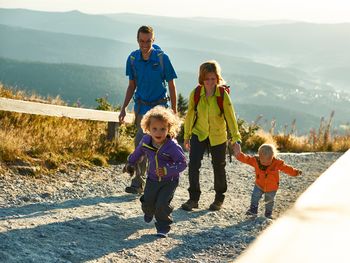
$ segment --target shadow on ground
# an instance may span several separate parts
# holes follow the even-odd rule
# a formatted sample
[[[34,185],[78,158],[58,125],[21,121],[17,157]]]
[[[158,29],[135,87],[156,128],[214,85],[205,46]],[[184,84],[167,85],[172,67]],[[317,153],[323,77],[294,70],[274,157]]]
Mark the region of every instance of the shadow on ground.
[[[0,233],[0,262],[83,262],[99,258],[114,252],[119,252],[126,249],[131,249],[146,243],[153,242],[157,237],[150,234],[144,235],[134,239],[127,239],[133,234],[142,229],[149,229],[154,228],[153,224],[145,224],[142,216],[127,218],[120,216],[116,210],[112,217],[110,214],[81,219],[82,218],[76,218],[62,222],[52,223],[42,225],[31,228],[9,230],[5,232]],[[55,210],[62,209],[77,208],[81,206],[91,206],[91,209],[96,209],[93,205],[104,203],[118,203],[134,201],[137,197],[129,195],[101,198],[96,197],[83,199],[71,200],[56,204],[32,204],[20,207],[0,209],[0,213],[1,221],[10,220],[15,220],[18,218],[29,218],[34,219],[43,215],[47,216]],[[189,214],[186,220],[200,216],[206,213],[206,211]]]

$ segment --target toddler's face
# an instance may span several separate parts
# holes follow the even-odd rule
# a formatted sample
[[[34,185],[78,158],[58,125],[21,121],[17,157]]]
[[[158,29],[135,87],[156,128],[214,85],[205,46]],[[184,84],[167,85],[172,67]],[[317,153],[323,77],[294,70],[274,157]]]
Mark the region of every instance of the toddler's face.
[[[271,165],[273,157],[274,156],[266,155],[265,155],[260,152],[259,153],[259,160],[261,165],[267,166]]]
[[[149,130],[153,141],[154,142],[158,144],[160,144],[164,143],[165,140],[169,130],[168,124],[166,121],[162,121],[155,118],[151,118]]]

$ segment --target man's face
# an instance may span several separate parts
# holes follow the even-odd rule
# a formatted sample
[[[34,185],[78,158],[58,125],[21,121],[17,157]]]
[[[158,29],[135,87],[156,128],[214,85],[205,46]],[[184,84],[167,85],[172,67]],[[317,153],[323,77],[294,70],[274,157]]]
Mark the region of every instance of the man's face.
[[[154,39],[152,33],[144,33],[140,32],[138,38],[138,42],[140,49],[143,54],[146,54],[151,51],[152,45],[154,41]]]

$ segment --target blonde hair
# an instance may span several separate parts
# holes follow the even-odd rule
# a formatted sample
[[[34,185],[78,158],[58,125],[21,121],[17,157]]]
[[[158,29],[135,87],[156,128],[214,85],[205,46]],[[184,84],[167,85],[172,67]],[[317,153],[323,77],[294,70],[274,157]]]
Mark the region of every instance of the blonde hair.
[[[174,114],[172,110],[164,107],[165,106],[156,106],[147,112],[143,117],[141,121],[141,128],[143,129],[144,133],[150,133],[150,130],[149,130],[152,118],[154,118],[161,121],[167,122],[168,126],[168,135],[172,138],[176,137],[178,133],[180,130],[181,122],[178,116]]]
[[[215,74],[217,78],[217,84],[225,84],[225,81],[221,75],[221,68],[218,62],[214,60],[210,60],[200,65],[199,72],[198,82],[200,85],[204,85],[204,81],[207,73],[215,73]]]
[[[277,151],[276,147],[272,144],[262,144],[259,148],[258,150],[259,156],[260,154],[264,156],[275,157],[277,153]]]

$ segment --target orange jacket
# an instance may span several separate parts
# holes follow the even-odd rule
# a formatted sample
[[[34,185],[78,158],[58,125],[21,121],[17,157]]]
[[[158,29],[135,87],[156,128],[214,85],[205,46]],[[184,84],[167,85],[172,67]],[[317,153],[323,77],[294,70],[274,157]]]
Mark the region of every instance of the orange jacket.
[[[288,165],[284,164],[284,161],[276,158],[273,158],[271,165],[268,166],[266,170],[262,170],[259,166],[259,160],[258,156],[253,156],[247,155],[241,152],[236,158],[240,161],[249,165],[255,168],[256,179],[255,183],[262,191],[266,192],[277,191],[279,184],[279,170],[291,176],[298,176],[298,170]]]

